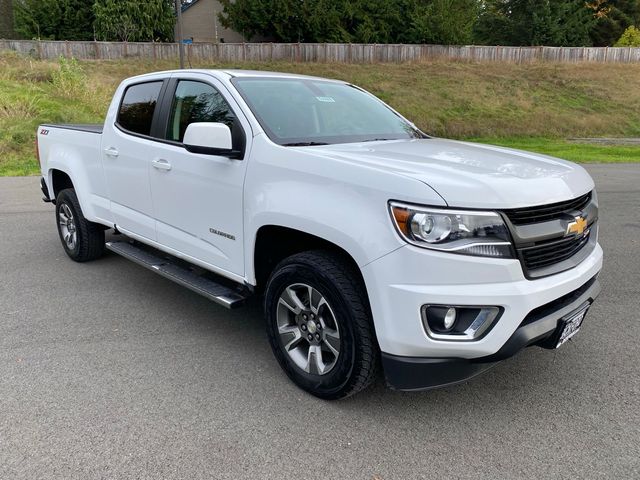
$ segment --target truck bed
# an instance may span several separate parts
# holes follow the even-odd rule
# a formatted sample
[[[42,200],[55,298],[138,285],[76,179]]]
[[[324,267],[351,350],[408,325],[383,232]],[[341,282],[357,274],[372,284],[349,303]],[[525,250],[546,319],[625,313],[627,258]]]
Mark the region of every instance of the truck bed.
[[[103,134],[103,124],[44,124],[40,127],[47,127],[79,131],[88,133],[99,134]]]

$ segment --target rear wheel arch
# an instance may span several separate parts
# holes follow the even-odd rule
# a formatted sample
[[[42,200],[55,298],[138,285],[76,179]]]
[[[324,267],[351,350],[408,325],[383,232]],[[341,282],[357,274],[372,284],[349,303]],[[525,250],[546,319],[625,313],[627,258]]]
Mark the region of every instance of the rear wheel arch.
[[[51,184],[51,188],[53,192],[53,199],[57,199],[60,192],[66,189],[75,189],[72,179],[66,172],[58,169],[52,169],[49,173]]]

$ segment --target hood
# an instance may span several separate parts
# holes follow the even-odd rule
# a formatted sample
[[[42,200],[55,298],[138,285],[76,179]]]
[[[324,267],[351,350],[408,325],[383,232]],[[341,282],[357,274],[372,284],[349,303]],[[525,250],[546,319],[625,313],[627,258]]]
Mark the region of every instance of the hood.
[[[472,208],[514,208],[554,203],[574,198],[590,191],[594,186],[592,179],[583,168],[575,164],[543,155],[494,146],[434,138],[414,140],[401,140],[352,144],[342,144],[303,148],[308,151],[338,160],[367,164],[372,167],[384,169],[416,179],[428,185],[441,195],[449,206]],[[401,199],[400,191],[397,199]]]

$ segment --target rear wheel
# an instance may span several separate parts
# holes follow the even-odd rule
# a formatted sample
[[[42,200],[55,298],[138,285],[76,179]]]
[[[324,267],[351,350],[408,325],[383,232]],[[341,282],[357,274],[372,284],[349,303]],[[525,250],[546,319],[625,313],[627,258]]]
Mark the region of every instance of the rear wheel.
[[[65,189],[60,191],[56,199],[56,214],[58,231],[64,250],[71,259],[78,262],[83,262],[96,259],[104,255],[105,245],[104,226],[86,220],[83,214],[74,189]]]
[[[286,259],[277,266],[267,284],[265,295],[265,312],[268,336],[275,355],[282,368],[296,385],[318,397],[326,399],[337,399],[356,393],[371,384],[375,377],[378,360],[378,352],[367,298],[361,280],[350,264],[338,256],[325,251],[314,251],[294,255]]]

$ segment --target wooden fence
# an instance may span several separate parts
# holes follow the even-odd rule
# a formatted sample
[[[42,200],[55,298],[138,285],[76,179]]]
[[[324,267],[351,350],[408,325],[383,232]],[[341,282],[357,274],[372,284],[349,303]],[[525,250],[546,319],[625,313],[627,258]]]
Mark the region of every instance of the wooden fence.
[[[498,62],[525,63],[540,61],[573,63],[578,62],[623,63],[640,63],[640,48],[629,47],[613,48],[589,47],[529,47],[420,45],[398,44],[320,44],[304,43],[286,44],[264,43],[196,43],[191,45],[185,45],[188,58],[195,62],[209,61],[254,62],[279,60],[297,62],[378,63],[418,62],[440,59],[450,59],[475,62],[489,61]],[[117,59],[130,58],[159,59],[175,59],[178,55],[178,44],[165,43],[85,42],[0,40],[0,50],[10,50],[44,59],[54,59],[62,56],[80,59]]]

